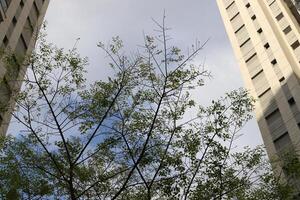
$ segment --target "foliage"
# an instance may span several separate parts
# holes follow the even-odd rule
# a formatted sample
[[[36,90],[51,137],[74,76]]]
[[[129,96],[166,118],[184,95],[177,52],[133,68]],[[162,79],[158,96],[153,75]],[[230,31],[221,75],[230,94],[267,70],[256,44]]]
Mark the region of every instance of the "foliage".
[[[12,199],[132,199],[252,199],[267,199],[270,191],[279,191],[279,184],[273,184],[274,179],[264,159],[264,150],[260,147],[253,149],[246,148],[241,152],[233,151],[234,142],[240,130],[251,117],[254,102],[245,90],[241,89],[226,93],[224,97],[214,101],[207,107],[198,105],[191,95],[191,91],[204,85],[205,79],[210,77],[210,73],[201,66],[197,66],[195,58],[206,42],[202,44],[198,43],[192,47],[189,54],[183,54],[180,49],[169,44],[168,30],[163,19],[163,24],[157,23],[160,33],[159,37],[145,36],[145,45],[135,55],[128,55],[124,53],[122,41],[117,37],[113,38],[111,44],[106,46],[99,42],[98,47],[105,51],[111,61],[110,65],[116,73],[105,81],[99,80],[89,86],[85,78],[85,70],[88,63],[86,58],[81,58],[75,48],[68,51],[58,48],[41,38],[33,55],[25,60],[28,65],[28,72],[25,77],[23,89],[16,99],[16,108],[12,115],[24,127],[21,136],[3,138],[1,143],[0,192],[3,198]]]

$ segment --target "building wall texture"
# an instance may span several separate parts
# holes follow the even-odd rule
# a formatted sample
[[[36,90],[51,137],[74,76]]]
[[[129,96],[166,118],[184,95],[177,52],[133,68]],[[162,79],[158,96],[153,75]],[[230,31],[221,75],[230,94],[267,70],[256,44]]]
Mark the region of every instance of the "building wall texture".
[[[11,58],[16,59],[16,65],[9,65],[4,62],[2,58],[0,61],[0,134],[5,136],[11,117],[11,111],[14,105],[13,96],[20,90],[23,78],[26,72],[26,66],[18,63],[18,61],[31,54],[36,42],[38,30],[40,29],[50,0],[0,0],[0,50],[6,52],[11,52],[14,56]]]
[[[268,155],[272,159],[276,159],[281,153],[291,149],[300,150],[300,108],[300,86],[299,82],[300,72],[300,17],[297,7],[297,3],[292,0],[217,0],[218,5],[230,40],[240,67],[241,72],[247,89],[249,89],[252,96],[257,100],[255,112],[256,117]],[[275,171],[280,169],[280,167],[275,167]]]

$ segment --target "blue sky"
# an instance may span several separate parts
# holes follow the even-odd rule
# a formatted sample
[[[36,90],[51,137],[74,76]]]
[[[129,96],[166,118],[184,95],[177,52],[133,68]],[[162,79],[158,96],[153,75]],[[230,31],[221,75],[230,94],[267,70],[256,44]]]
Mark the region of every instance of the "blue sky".
[[[172,29],[170,32],[173,38],[173,42],[184,50],[197,39],[204,42],[207,38],[211,39],[203,51],[201,51],[197,61],[201,63],[205,60],[207,68],[212,72],[213,78],[206,83],[206,86],[194,93],[196,97],[201,103],[206,104],[212,100],[221,96],[226,92],[243,86],[243,84],[237,63],[232,50],[223,25],[215,0],[116,0],[51,0],[47,13],[46,18],[48,22],[48,39],[59,46],[67,49],[73,46],[77,38],[81,38],[77,48],[83,56],[88,56],[90,61],[90,65],[88,69],[88,79],[91,81],[99,79],[104,79],[111,73],[108,69],[104,55],[96,46],[99,41],[108,42],[112,36],[119,36],[123,39],[128,51],[134,51],[139,44],[142,44],[143,38],[143,32],[151,34],[154,27],[151,17],[159,21],[162,17],[164,9],[167,15],[167,23]],[[239,140],[239,145],[254,145],[263,143],[255,120],[252,120],[242,131],[243,135]],[[10,130],[11,132],[16,125],[12,125]]]

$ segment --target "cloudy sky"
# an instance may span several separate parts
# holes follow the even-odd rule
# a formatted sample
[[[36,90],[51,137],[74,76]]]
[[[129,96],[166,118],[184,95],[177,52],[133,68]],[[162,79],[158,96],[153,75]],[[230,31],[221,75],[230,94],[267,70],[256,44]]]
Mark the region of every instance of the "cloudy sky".
[[[49,40],[61,47],[68,48],[72,48],[77,38],[81,38],[77,48],[83,56],[88,56],[90,61],[89,72],[88,78],[91,80],[104,79],[110,72],[105,64],[104,54],[95,46],[99,41],[108,42],[112,36],[120,36],[123,40],[129,51],[133,51],[143,40],[143,32],[151,34],[155,26],[151,18],[158,20],[162,19],[164,9],[166,12],[168,26],[172,28],[171,33],[174,42],[184,49],[194,43],[196,39],[204,42],[206,39],[210,38],[209,42],[198,58],[200,63],[205,60],[207,68],[213,73],[213,79],[207,82],[206,86],[196,93],[200,102],[206,103],[222,95],[226,92],[243,86],[242,79],[221,19],[215,0],[83,0],[51,0],[47,13],[46,18],[48,25],[47,31]],[[243,130],[243,135],[240,139],[240,144],[247,145],[254,145],[263,143],[256,123],[253,119]]]

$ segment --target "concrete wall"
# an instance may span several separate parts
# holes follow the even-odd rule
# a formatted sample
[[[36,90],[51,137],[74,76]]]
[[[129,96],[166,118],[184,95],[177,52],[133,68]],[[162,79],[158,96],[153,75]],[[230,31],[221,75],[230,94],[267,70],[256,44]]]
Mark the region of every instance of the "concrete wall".
[[[35,45],[38,31],[43,21],[49,2],[49,0],[0,0],[0,13],[2,21],[0,19],[0,46],[3,51],[14,53],[17,61],[22,61],[23,58],[30,55]],[[19,62],[14,65],[8,65],[0,61],[0,134],[5,135],[11,118],[11,112],[15,104],[14,103],[13,98],[21,88],[22,80],[26,72],[26,67]]]

